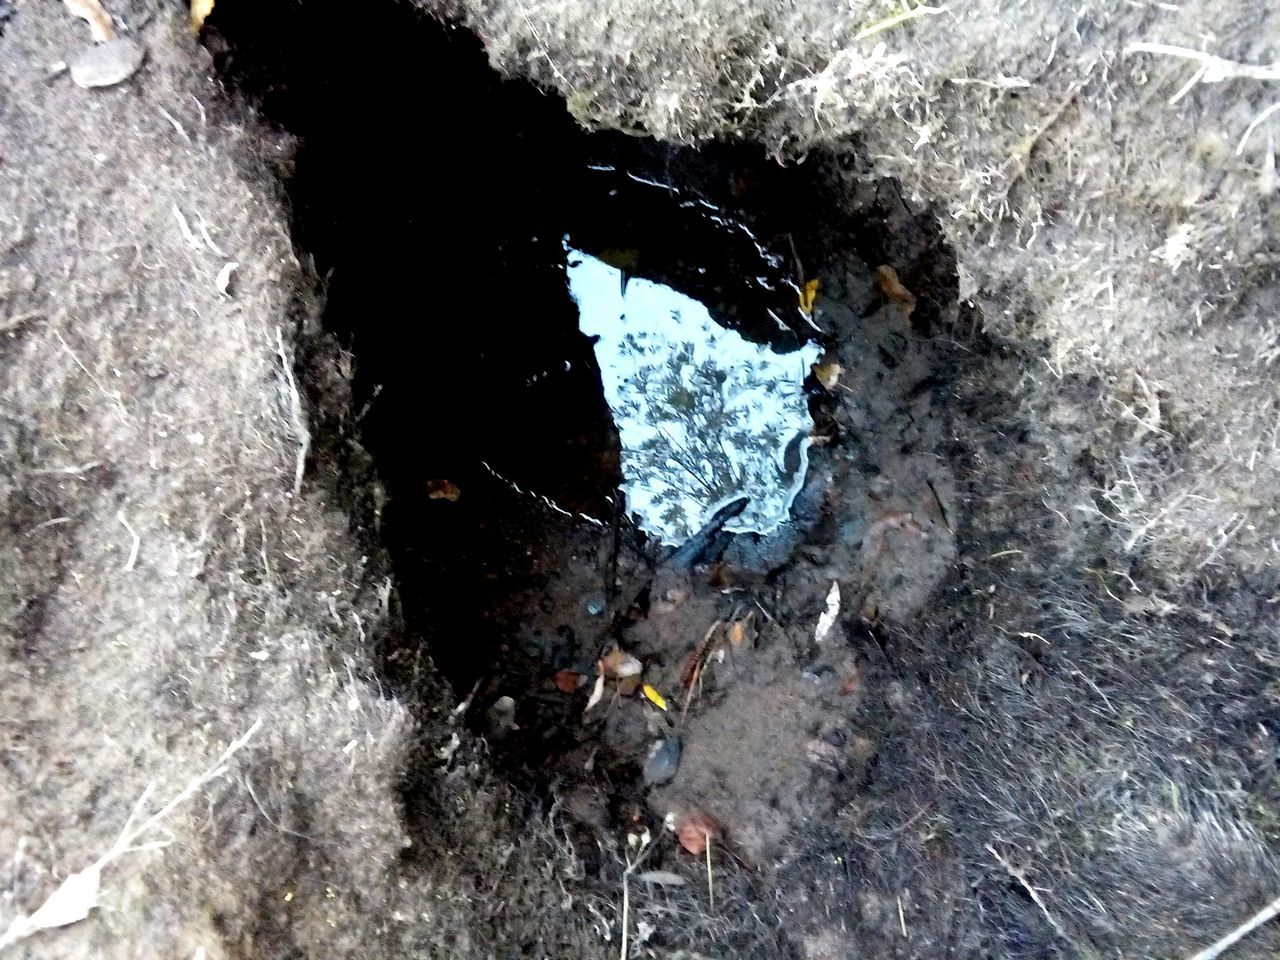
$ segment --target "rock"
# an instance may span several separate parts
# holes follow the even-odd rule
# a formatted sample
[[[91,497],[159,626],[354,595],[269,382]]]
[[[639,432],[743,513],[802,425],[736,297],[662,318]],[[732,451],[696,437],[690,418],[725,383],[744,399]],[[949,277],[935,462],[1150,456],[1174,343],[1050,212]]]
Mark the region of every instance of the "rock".
[[[643,780],[646,786],[654,786],[666,784],[674,778],[679,766],[681,751],[679,739],[672,736],[656,740],[651,746],[643,766]]]
[[[91,88],[111,86],[122,82],[132,76],[140,67],[146,56],[146,49],[139,43],[127,37],[120,37],[113,40],[85,49],[70,60],[70,71],[72,80],[78,87]]]

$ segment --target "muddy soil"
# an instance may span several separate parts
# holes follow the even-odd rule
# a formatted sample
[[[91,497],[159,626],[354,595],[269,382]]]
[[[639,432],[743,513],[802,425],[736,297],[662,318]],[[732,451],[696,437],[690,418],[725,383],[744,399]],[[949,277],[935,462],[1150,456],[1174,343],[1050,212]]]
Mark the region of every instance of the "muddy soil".
[[[870,181],[856,142],[785,168],[744,143],[689,149],[578,128],[587,89],[562,102],[494,74],[476,40],[395,4],[219,2],[197,43],[176,11],[124,0],[112,9],[152,52],[137,80],[92,98],[44,69],[80,35],[60,7],[21,7],[4,29],[19,38],[0,142],[25,165],[0,164],[0,190],[18,213],[1,221],[5,417],[0,441],[16,465],[3,479],[5,732],[0,845],[16,854],[0,912],[5,927],[110,844],[150,780],[171,796],[261,715],[263,736],[167,826],[174,843],[109,871],[102,908],[81,924],[27,941],[28,955],[395,956],[616,956],[624,927],[635,957],[1115,957],[1186,955],[1267,902],[1279,885],[1275,573],[1263,565],[1174,594],[1151,556],[1117,547],[1116,449],[1175,457],[1182,428],[1166,394],[1150,394],[1142,417],[1103,417],[1115,384],[1058,367],[1044,344],[984,335],[937,222],[890,181]],[[602,346],[581,332],[566,245],[617,267],[620,286],[660,283],[703,304],[718,328],[779,353],[807,340],[822,357],[792,385],[806,408],[807,471],[784,524],[763,534],[716,532],[661,544],[622,495],[630,448],[607,399]],[[722,829],[705,861],[663,828],[698,810]],[[1261,929],[1239,955],[1273,956],[1277,933]],[[605,679],[591,707],[599,669],[635,662],[641,673]],[[242,263],[226,291],[215,280],[232,245]],[[212,239],[192,246],[177,224],[206,223]]]

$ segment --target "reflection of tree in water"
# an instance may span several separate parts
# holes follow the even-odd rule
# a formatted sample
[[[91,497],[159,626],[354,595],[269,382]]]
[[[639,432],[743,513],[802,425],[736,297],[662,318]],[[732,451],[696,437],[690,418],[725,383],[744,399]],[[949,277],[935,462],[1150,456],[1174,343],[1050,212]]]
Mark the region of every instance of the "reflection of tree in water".
[[[684,538],[693,534],[713,508],[744,492],[755,499],[747,511],[769,521],[769,506],[758,501],[765,491],[784,491],[790,484],[781,463],[781,450],[792,437],[784,436],[777,416],[765,416],[765,409],[781,406],[784,383],[767,371],[718,367],[712,360],[696,361],[694,344],[664,342],[658,350],[629,333],[620,344],[620,354],[636,363],[624,398],[614,413],[619,422],[646,425],[639,430],[623,431],[628,486],[646,489],[663,528]]]
[[[769,531],[785,518],[803,474],[804,447],[789,472],[784,463],[784,447],[804,434],[811,423],[801,385],[806,371],[821,353],[818,344],[806,344],[783,356],[717,324],[704,305],[664,285],[638,278],[625,281],[619,269],[566,245],[566,270],[572,295],[579,305],[580,329],[596,339],[595,349],[605,391],[621,439],[624,485],[629,509],[636,513],[645,529],[670,544],[689,538],[718,508],[736,497],[747,496],[750,504],[728,529]]]

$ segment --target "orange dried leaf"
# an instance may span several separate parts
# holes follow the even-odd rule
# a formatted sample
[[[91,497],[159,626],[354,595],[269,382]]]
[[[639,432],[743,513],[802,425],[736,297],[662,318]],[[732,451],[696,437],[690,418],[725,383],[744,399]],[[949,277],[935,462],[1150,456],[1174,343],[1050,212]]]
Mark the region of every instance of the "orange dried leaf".
[[[437,500],[441,499],[455,502],[461,497],[461,491],[459,487],[447,479],[433,479],[426,482],[426,490],[429,499]]]
[[[896,272],[892,266],[882,265],[876,269],[877,284],[883,295],[901,307],[904,316],[910,316],[916,305],[916,298],[900,281]]]
[[[804,313],[808,314],[812,313],[816,301],[816,297],[820,286],[820,281],[817,277],[805,282],[800,293],[799,302],[800,308]]]
[[[721,834],[721,829],[717,821],[709,815],[701,811],[692,811],[677,820],[675,831],[678,841],[685,850],[694,855],[701,855],[706,851],[708,844],[718,839]]]
[[[744,618],[729,625],[726,632],[727,637],[734,647],[740,647],[749,640],[754,639],[754,610]]]
[[[557,672],[553,678],[553,682],[557,689],[564,693],[571,694],[577,690],[581,681],[581,676],[575,671],[565,669]]]

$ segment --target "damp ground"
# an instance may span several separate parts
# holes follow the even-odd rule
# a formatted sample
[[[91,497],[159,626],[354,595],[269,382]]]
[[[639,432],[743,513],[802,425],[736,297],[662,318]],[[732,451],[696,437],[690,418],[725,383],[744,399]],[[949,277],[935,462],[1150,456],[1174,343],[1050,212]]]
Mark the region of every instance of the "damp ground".
[[[491,75],[473,41],[391,6],[352,35],[315,20],[307,36],[239,35],[238,9],[229,4],[213,20],[221,67],[302,140],[288,184],[295,210],[294,239],[327,278],[326,326],[344,342],[356,374],[353,419],[385,490],[374,534],[391,548],[407,631],[384,655],[389,678],[412,685],[413,666],[426,654],[444,673],[498,765],[520,788],[555,801],[585,830],[612,831],[645,818],[703,809],[722,823],[737,855],[756,865],[776,856],[786,835],[836,810],[865,783],[880,748],[885,712],[883,633],[915,618],[950,570],[961,513],[947,449],[947,382],[964,349],[955,345],[954,279],[929,223],[912,215],[892,185],[850,186],[830,160],[785,169],[753,150],[714,146],[696,151],[618,135],[582,133],[556,100]],[[758,532],[714,523],[715,509],[744,491],[728,484],[660,530],[636,510],[635,471],[595,338],[585,333],[568,266],[584,256],[617,276],[621,297],[645,284],[700,303],[721,333],[791,358],[804,430],[753,438],[725,433],[714,445],[771,466],[791,491]],[[415,92],[438,86],[456,93],[433,101],[431,123],[416,124],[385,91]],[[379,69],[332,77],[323,64],[366,55],[376,35]],[[640,417],[661,418],[675,402],[647,382]],[[662,450],[652,472],[686,481],[696,472]],[[693,387],[688,370],[675,368],[673,386]],[[717,384],[743,373],[726,360]]]

